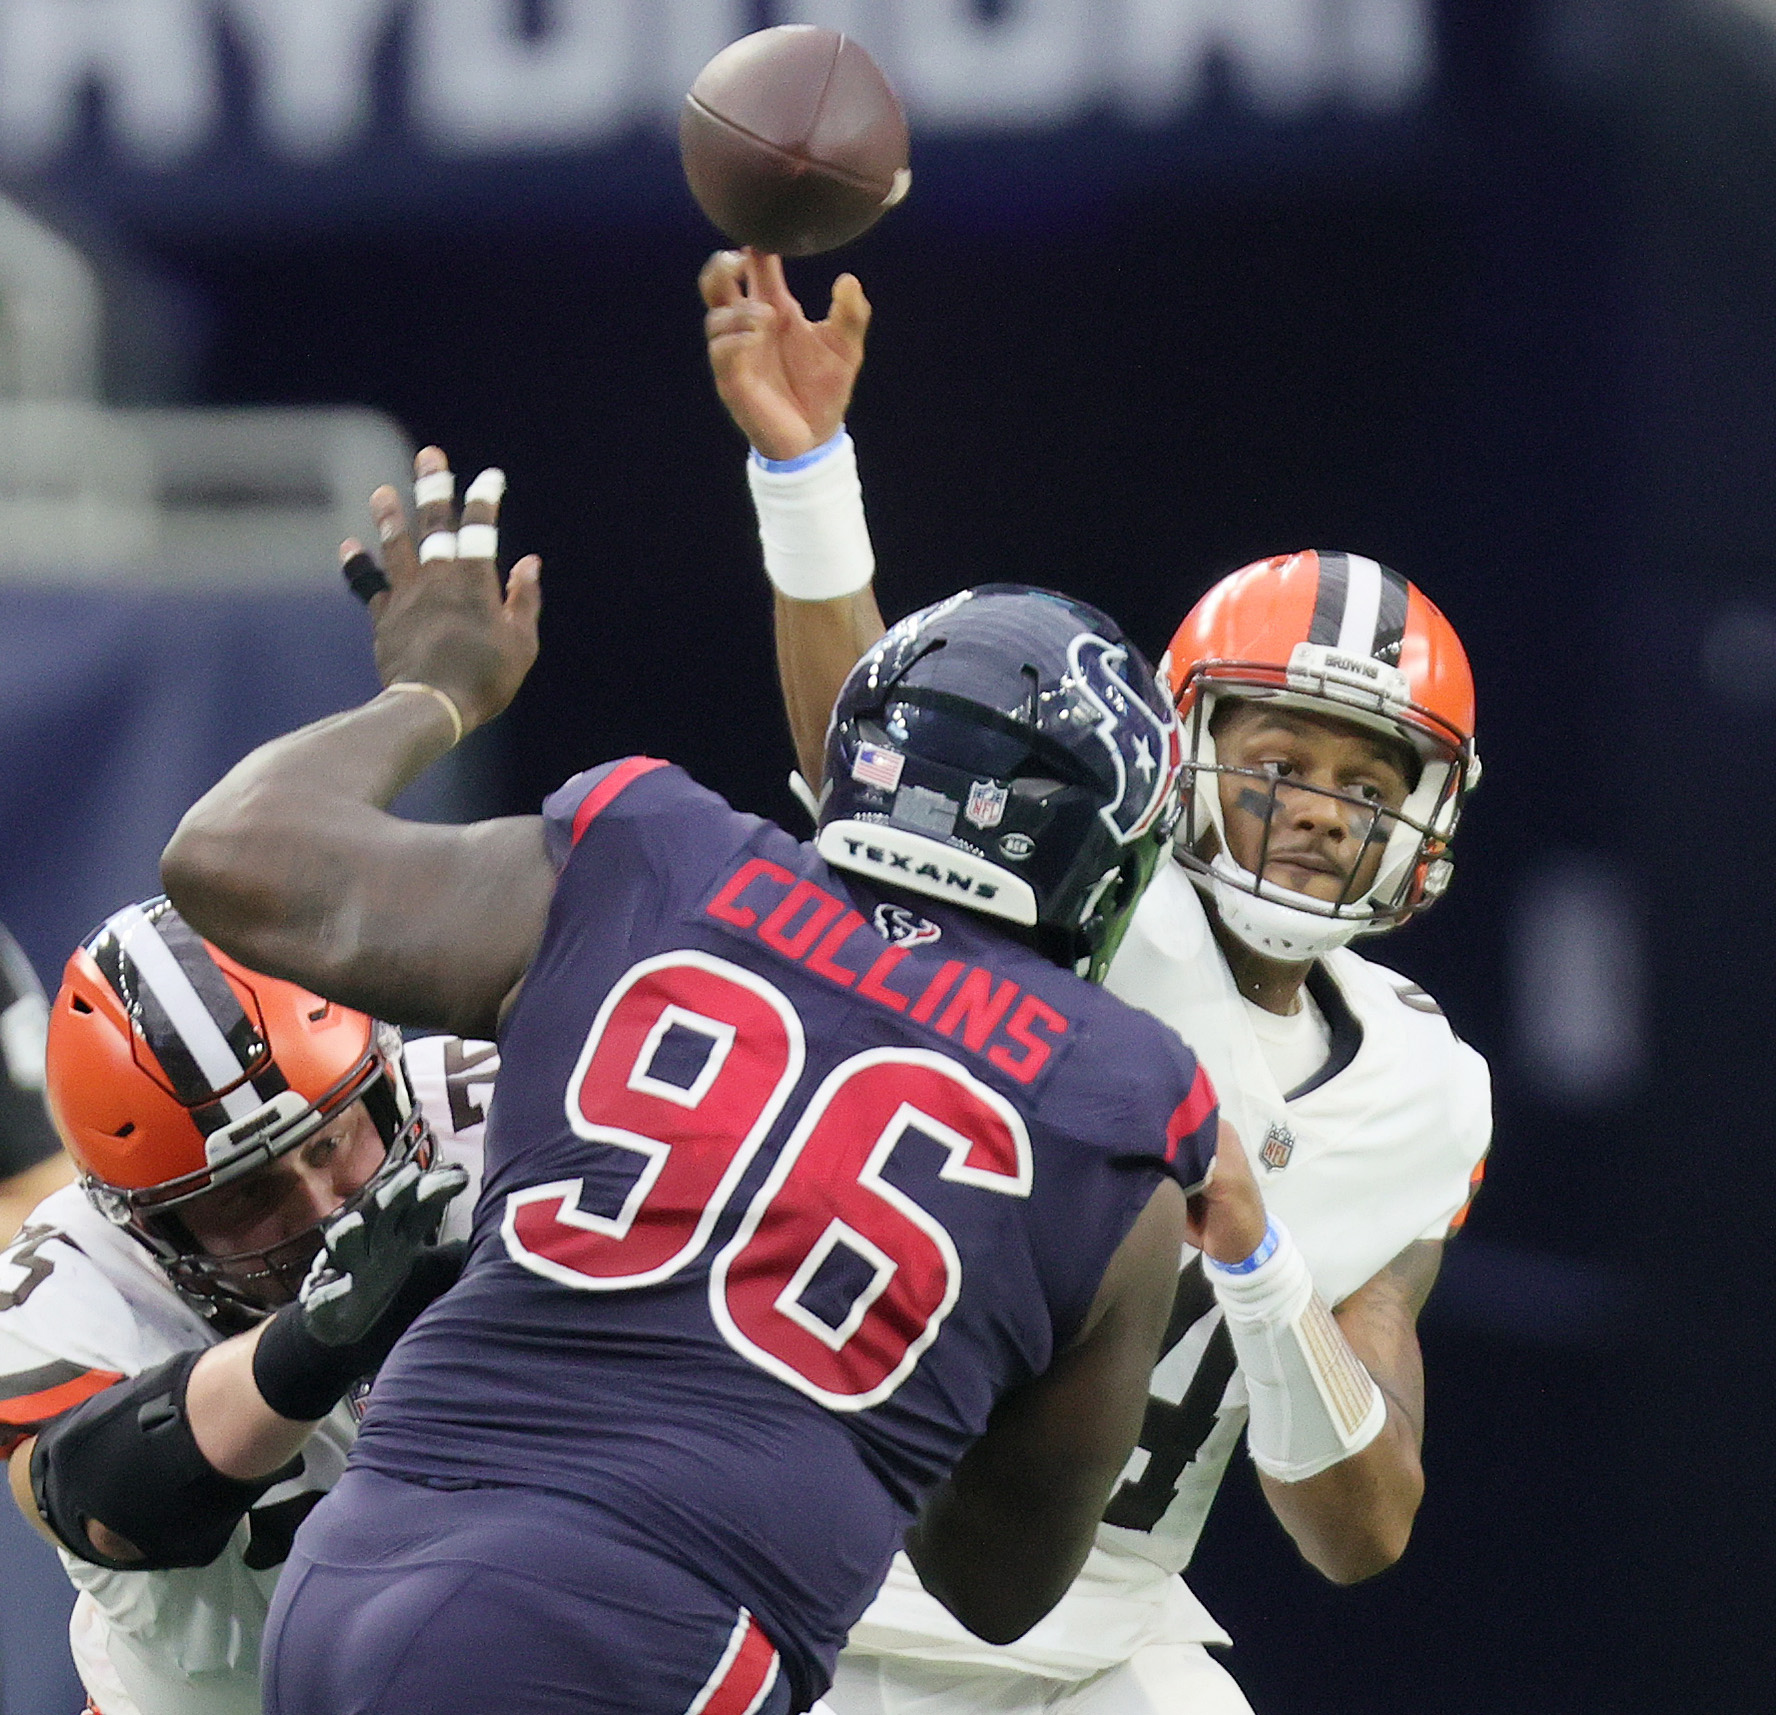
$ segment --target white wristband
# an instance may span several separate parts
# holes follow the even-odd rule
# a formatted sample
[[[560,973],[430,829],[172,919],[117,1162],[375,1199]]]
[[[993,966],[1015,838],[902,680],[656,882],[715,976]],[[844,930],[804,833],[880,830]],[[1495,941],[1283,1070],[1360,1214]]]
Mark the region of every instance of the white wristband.
[[[1359,1452],[1376,1438],[1386,1422],[1386,1398],[1348,1343],[1314,1285],[1305,1259],[1285,1227],[1272,1220],[1276,1247],[1262,1263],[1246,1272],[1205,1268],[1221,1307],[1251,1403],[1247,1445],[1258,1468],[1282,1482],[1302,1481]]]
[[[875,566],[857,471],[854,444],[842,429],[819,455],[788,469],[772,469],[755,455],[748,462],[748,479],[758,519],[766,574],[777,591],[793,599],[809,601],[832,600],[858,593],[870,584]]]

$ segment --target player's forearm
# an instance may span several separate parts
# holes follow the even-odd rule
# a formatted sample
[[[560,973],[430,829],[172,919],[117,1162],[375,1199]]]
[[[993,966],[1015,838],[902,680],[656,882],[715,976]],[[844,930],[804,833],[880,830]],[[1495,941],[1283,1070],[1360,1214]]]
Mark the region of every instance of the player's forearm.
[[[316,1423],[294,1421],[275,1412],[264,1399],[254,1378],[252,1358],[268,1323],[210,1349],[195,1365],[187,1385],[186,1412],[196,1446],[210,1465],[227,1477],[250,1481],[270,1474],[289,1462],[312,1435]]]
[[[384,694],[376,700],[268,742],[249,754],[187,812],[162,856],[163,879],[180,911],[204,933],[255,968],[270,971],[273,957],[287,966],[301,945],[311,949],[312,970],[323,970],[334,957],[343,922],[353,916],[360,882],[342,870],[394,796],[451,747],[452,731],[442,706],[429,697]]]
[[[277,740],[252,753],[188,812],[162,857],[162,878],[174,903],[199,932],[251,967],[394,1022],[492,1034],[500,1002],[522,973],[545,921],[554,876],[535,817],[450,827],[402,821],[383,807],[450,746],[453,728],[431,696],[386,693],[370,703]]]
[[[1108,1325],[1089,1344],[1062,1354],[1047,1373],[999,1403],[989,1427],[930,1501],[906,1540],[907,1552],[927,1589],[967,1628],[990,1643],[1008,1643],[1023,1635],[1058,1603],[1084,1564],[1110,1494],[1139,1432],[1152,1356]]]
[[[1008,1504],[951,1484],[939,1492],[905,1543],[923,1585],[968,1629],[991,1644],[1015,1642],[1055,1606],[1083,1566],[1109,1493],[1109,1485],[1066,1497],[1046,1496],[1042,1505]]]
[[[1351,1351],[1372,1376],[1386,1403],[1386,1420],[1376,1438],[1352,1456],[1301,1482],[1286,1483],[1260,1472],[1261,1485],[1272,1508],[1310,1564],[1336,1584],[1353,1584],[1389,1568],[1404,1554],[1425,1488],[1421,1455],[1424,1415],[1424,1377],[1414,1322],[1437,1270],[1436,1247],[1418,1244],[1351,1297],[1335,1313],[1336,1324]]]
[[[1349,1586],[1392,1567],[1405,1551],[1423,1494],[1424,1480],[1415,1437],[1390,1400],[1388,1421],[1378,1438],[1362,1451],[1318,1474],[1297,1483],[1283,1483],[1261,1472],[1260,1483],[1270,1506],[1307,1562],[1333,1583]]]
[[[1177,1183],[1161,1182],[1113,1258],[1079,1332],[1046,1372],[1000,1401],[988,1426],[908,1535],[907,1550],[926,1587],[969,1629],[991,1642],[1013,1642],[1051,1610],[1083,1567],[1114,1486],[1125,1468],[1144,1421],[1151,1375],[1169,1316],[1187,1218],[1185,1197]]]
[[[800,769],[812,789],[820,789],[826,726],[838,692],[855,663],[886,630],[873,591],[874,558],[852,443],[842,429],[819,447],[790,463],[774,463],[755,452],[748,465],[748,483],[758,520],[765,570],[775,592],[776,648],[781,686]]]
[[[778,592],[775,596],[775,631],[780,683],[799,766],[804,778],[817,793],[822,779],[826,728],[835,700],[853,665],[883,634],[886,629],[871,585],[850,595],[824,601],[795,600]]]

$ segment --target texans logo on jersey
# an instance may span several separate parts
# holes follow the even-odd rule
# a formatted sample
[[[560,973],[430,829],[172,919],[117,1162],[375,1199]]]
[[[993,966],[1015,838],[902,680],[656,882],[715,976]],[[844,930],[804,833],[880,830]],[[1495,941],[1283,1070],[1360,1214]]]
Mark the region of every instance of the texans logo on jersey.
[[[942,932],[940,926],[898,904],[882,903],[875,910],[873,924],[878,934],[896,945],[910,948],[934,942],[940,938]]]
[[[1143,837],[1176,803],[1174,788],[1182,752],[1178,723],[1168,708],[1163,719],[1131,687],[1121,671],[1128,659],[1128,650],[1095,634],[1082,634],[1070,644],[1069,661],[1081,691],[1101,715],[1095,733],[1111,754],[1119,790],[1116,798],[1098,811],[1123,845]]]

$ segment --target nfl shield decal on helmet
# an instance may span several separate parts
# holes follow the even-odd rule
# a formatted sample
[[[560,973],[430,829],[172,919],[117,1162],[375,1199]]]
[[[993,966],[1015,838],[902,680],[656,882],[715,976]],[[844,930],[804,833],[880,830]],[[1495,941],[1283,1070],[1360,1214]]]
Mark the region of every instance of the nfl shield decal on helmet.
[[[1271,1124],[1259,1153],[1261,1162],[1268,1170],[1275,1171],[1285,1168],[1291,1159],[1296,1143],[1295,1135],[1286,1123],[1279,1121]]]
[[[974,781],[971,786],[964,811],[965,820],[984,830],[997,826],[1003,818],[1009,795],[1008,789],[990,781]]]

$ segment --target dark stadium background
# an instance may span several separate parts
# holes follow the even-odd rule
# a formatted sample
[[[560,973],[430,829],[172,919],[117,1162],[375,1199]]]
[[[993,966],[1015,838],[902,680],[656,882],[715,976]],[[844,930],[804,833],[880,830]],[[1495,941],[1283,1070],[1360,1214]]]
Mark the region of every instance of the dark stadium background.
[[[1497,1072],[1497,1145],[1487,1188],[1426,1315],[1429,1495],[1406,1562],[1365,1588],[1335,1592],[1298,1563],[1238,1458],[1191,1581],[1239,1640],[1233,1663],[1260,1714],[1756,1711],[1776,1707],[1771,1510],[1761,1467],[1772,1403],[1768,976],[1776,946],[1768,889],[1776,735],[1776,42],[1724,0],[1445,0],[1433,91],[1410,117],[1379,125],[1257,125],[1228,89],[1131,166],[1107,122],[981,146],[922,143],[913,201],[853,251],[793,271],[814,301],[840,264],[859,271],[878,308],[870,360],[853,416],[890,612],[985,578],[1058,584],[1110,608],[1152,648],[1215,575],[1259,554],[1315,544],[1369,552],[1424,583],[1464,635],[1478,672],[1486,779],[1461,833],[1456,890],[1430,918],[1371,950],[1428,985]],[[460,473],[497,460],[511,475],[505,542],[545,556],[545,653],[498,738],[491,807],[523,812],[575,768],[637,749],[674,758],[740,805],[794,818],[738,443],[707,385],[693,276],[712,239],[673,184],[663,142],[515,174],[464,172],[380,198],[341,175],[285,208],[246,213],[214,184],[113,181],[89,198],[75,167],[26,183],[42,208],[101,240],[141,286],[141,325],[179,336],[111,355],[116,389],[192,402],[367,402],[449,450]],[[1562,1008],[1593,1006],[1566,1047]]]

